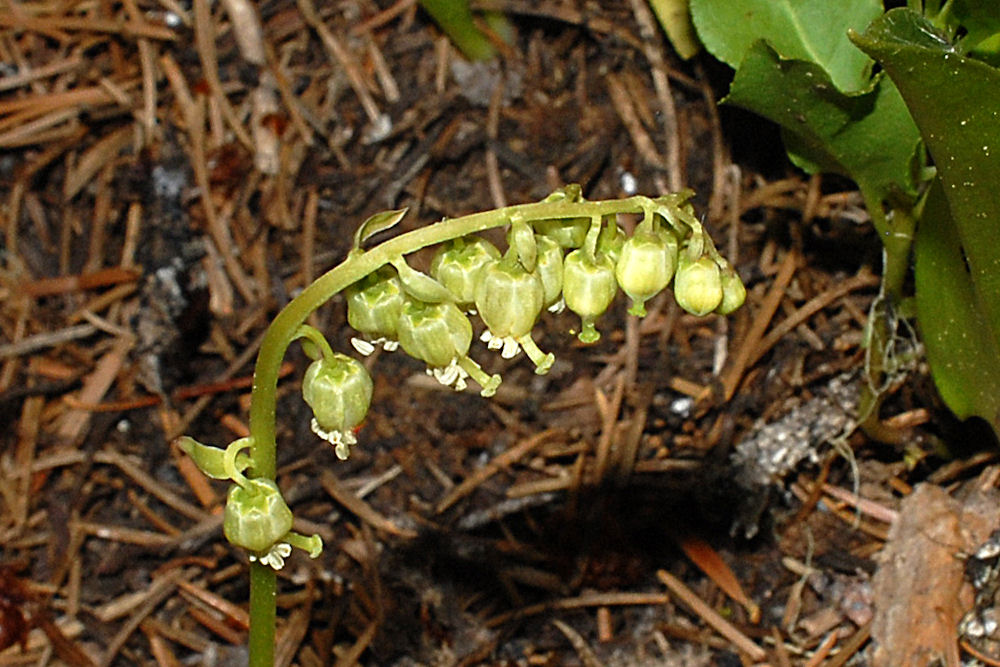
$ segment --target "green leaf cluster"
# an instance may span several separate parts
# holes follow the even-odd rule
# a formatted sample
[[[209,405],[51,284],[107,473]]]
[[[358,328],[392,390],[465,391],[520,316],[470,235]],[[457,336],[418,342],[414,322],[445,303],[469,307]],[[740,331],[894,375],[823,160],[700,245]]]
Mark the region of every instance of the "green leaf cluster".
[[[1000,226],[1000,94],[1000,70],[965,54],[929,21],[911,10],[891,10],[855,39],[860,48],[877,59],[898,87],[921,132],[937,171],[918,222],[915,252],[916,305],[928,359],[940,393],[959,417],[982,416],[1000,433],[1000,245],[996,242]],[[983,43],[977,34],[975,45]]]
[[[982,416],[1000,434],[1000,244],[996,243],[1000,210],[1000,72],[994,66],[1000,53],[1000,15],[993,0],[910,0],[909,6],[885,12],[879,0],[689,0],[693,22],[707,50],[736,70],[726,102],[754,111],[780,125],[790,159],[809,173],[834,172],[855,180],[886,250],[882,292],[893,304],[903,302],[911,263],[914,259],[916,311],[932,372],[942,397],[959,417]]]

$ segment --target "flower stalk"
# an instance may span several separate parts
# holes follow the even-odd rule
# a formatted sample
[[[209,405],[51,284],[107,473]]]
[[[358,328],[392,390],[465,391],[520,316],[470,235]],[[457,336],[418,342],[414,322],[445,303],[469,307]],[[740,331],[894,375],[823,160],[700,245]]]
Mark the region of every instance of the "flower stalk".
[[[582,199],[578,186],[568,186],[540,202],[511,206],[443,221],[399,235],[366,250],[360,247],[365,240],[399,222],[406,211],[392,211],[371,216],[357,231],[355,245],[346,260],[318,278],[279,312],[266,332],[256,361],[250,411],[250,436],[224,451],[186,440],[183,446],[209,476],[231,479],[240,486],[230,511],[230,533],[251,546],[250,585],[250,666],[272,665],[274,648],[276,577],[293,545],[317,557],[323,545],[317,536],[307,537],[283,530],[289,523],[285,505],[267,494],[278,493],[276,482],[276,394],[280,366],[290,344],[301,337],[314,363],[303,384],[306,399],[324,430],[337,436],[337,456],[346,459],[356,426],[363,419],[371,394],[371,382],[362,366],[351,358],[333,351],[321,333],[304,324],[311,313],[342,291],[372,303],[385,303],[384,320],[351,321],[369,330],[358,333],[391,338],[396,334],[404,350],[425,360],[441,381],[461,390],[466,376],[481,384],[483,396],[494,394],[501,378],[488,375],[466,353],[471,335],[470,324],[460,308],[470,297],[463,279],[487,269],[503,271],[487,281],[486,274],[472,276],[480,316],[493,330],[486,339],[494,348],[501,338],[505,354],[522,348],[541,374],[547,371],[555,357],[540,351],[530,335],[537,312],[559,300],[559,287],[564,285],[563,249],[582,240],[587,260],[600,259],[608,275],[600,300],[610,302],[617,288],[613,267],[626,238],[614,220],[618,214],[643,214],[646,219],[664,221],[662,232],[732,276],[736,275],[710,242],[687,204],[690,191],[652,199],[641,195],[619,200],[589,202]],[[446,284],[410,268],[405,257],[422,248],[446,243],[458,260],[439,275]],[[650,267],[657,277],[644,281],[642,263],[629,260],[628,279],[645,297],[673,267]],[[471,236],[488,229],[510,226],[508,256],[497,260],[495,250]],[[359,291],[377,286],[376,271],[390,277],[394,269],[403,293],[393,296],[388,284],[359,297]],[[470,259],[460,254],[471,243],[480,244],[482,257]],[[537,237],[554,231],[566,237],[564,244]],[[429,341],[423,331],[424,321],[442,332]],[[591,322],[607,305],[588,307],[586,321]],[[495,281],[501,294],[484,293],[483,288]],[[581,221],[591,221],[584,240]],[[271,507],[275,509],[274,524],[267,522]],[[530,294],[530,304],[521,302],[521,293]],[[440,348],[445,336],[452,347]],[[568,299],[571,308],[580,300]]]

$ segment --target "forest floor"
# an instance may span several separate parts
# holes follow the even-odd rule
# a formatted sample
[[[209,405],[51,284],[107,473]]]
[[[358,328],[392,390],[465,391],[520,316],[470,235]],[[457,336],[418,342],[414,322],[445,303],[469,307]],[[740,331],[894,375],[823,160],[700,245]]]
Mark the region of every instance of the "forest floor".
[[[403,229],[509,204],[535,201],[571,182],[591,200],[692,189],[699,216],[748,286],[747,304],[729,318],[688,316],[664,293],[641,321],[620,300],[600,319],[601,342],[585,347],[572,336],[573,314],[544,315],[534,338],[558,360],[546,377],[478,348],[472,354],[505,381],[494,399],[446,391],[401,352],[371,357],[375,397],[353,454],[345,463],[311,433],[299,383],[308,360],[297,348],[288,355],[278,401],[279,478],[303,532],[319,532],[327,548],[316,561],[295,553],[279,576],[279,664],[318,665],[926,665],[998,664],[996,593],[999,453],[988,429],[956,423],[939,404],[914,335],[901,325],[876,440],[857,427],[867,315],[879,293],[880,246],[852,183],[802,174],[786,161],[777,131],[754,117],[721,105],[729,72],[704,53],[684,63],[670,51],[644,2],[498,2],[516,31],[492,61],[466,62],[411,0],[273,1],[252,4],[134,0],[6,4],[0,13],[0,513],[0,665],[240,665],[246,662],[247,557],[223,540],[220,515],[226,485],[204,480],[173,442],[182,433],[219,445],[246,434],[253,359],[267,323],[295,293],[347,255],[356,226],[374,212],[409,207]],[[335,299],[314,317],[336,348],[350,350],[343,300]]]

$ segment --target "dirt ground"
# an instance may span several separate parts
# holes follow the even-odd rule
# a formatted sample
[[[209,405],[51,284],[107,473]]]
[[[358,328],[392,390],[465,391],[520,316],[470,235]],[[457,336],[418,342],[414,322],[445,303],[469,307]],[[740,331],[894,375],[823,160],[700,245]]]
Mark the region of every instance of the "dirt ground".
[[[901,325],[877,441],[856,428],[865,321],[878,292],[880,248],[851,182],[803,175],[788,164],[775,129],[735,109],[717,106],[729,72],[705,54],[683,63],[668,49],[644,2],[496,2],[516,31],[491,62],[467,63],[411,1],[204,1],[7,3],[0,15],[0,581],[0,665],[240,665],[246,662],[247,558],[221,537],[223,484],[206,482],[172,442],[183,433],[217,445],[245,435],[253,359],[266,323],[301,288],[344,257],[358,223],[379,210],[409,207],[404,229],[479,210],[537,200],[566,183],[579,183],[589,200],[694,188],[698,214],[748,286],[747,304],[730,318],[688,316],[661,294],[643,321],[626,315],[621,298],[601,320],[602,341],[585,347],[572,336],[573,314],[545,315],[534,338],[558,359],[550,374],[535,377],[524,360],[472,353],[505,381],[494,400],[444,390],[401,352],[372,358],[375,398],[351,459],[342,463],[310,431],[299,384],[307,359],[293,348],[279,391],[279,479],[303,532],[319,532],[327,548],[315,562],[297,552],[279,575],[279,664],[318,665],[921,665],[1000,664],[996,593],[1000,551],[997,444],[986,427],[956,423],[939,404],[913,334]],[[336,299],[315,315],[336,348],[350,350],[343,302]]]

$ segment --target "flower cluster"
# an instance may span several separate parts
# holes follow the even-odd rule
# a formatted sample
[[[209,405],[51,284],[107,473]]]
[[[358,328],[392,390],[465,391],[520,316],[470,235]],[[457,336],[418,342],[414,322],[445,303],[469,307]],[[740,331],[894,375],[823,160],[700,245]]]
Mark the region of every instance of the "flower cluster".
[[[695,315],[728,314],[743,304],[746,289],[729,263],[721,257],[686,202],[689,192],[657,198],[634,197],[621,207],[613,202],[584,202],[578,186],[569,186],[539,203],[492,212],[497,221],[480,229],[509,224],[504,252],[482,237],[459,231],[438,246],[426,274],[410,266],[405,255],[427,244],[414,243],[398,255],[402,243],[389,242],[365,252],[361,247],[365,240],[397,223],[407,211],[389,211],[370,217],[355,233],[355,247],[346,261],[305,291],[338,273],[367,267],[366,274],[344,289],[348,322],[358,335],[350,341],[357,352],[367,357],[379,346],[389,352],[398,349],[426,364],[428,374],[455,390],[464,390],[471,378],[485,397],[495,394],[502,379],[488,373],[468,355],[479,328],[479,340],[506,360],[524,352],[540,375],[549,372],[555,357],[539,349],[532,334],[540,313],[568,308],[580,318],[578,338],[588,344],[601,338],[596,324],[620,290],[631,299],[630,314],[644,317],[647,301],[671,286],[678,306]],[[250,446],[239,440],[225,450],[201,445],[189,439],[181,444],[208,476],[235,481],[227,500],[224,528],[230,542],[247,548],[256,560],[280,569],[293,544],[318,555],[321,542],[291,532],[292,515],[273,480],[245,477],[241,472],[255,463],[240,451]],[[302,381],[303,398],[312,411],[311,430],[332,445],[337,458],[347,459],[372,400],[373,382],[365,365],[357,359],[334,351],[322,333],[304,323],[291,333],[312,360]],[[631,236],[618,225],[617,212],[643,213]]]
[[[727,314],[740,306],[745,298],[745,288],[730,264],[721,257],[682,197],[651,199],[633,233],[628,237],[612,216],[535,220],[511,219],[505,253],[482,237],[471,235],[450,240],[437,247],[427,275],[412,268],[401,255],[346,289],[347,319],[358,335],[351,342],[360,354],[370,355],[379,344],[388,352],[398,348],[427,365],[427,373],[454,390],[464,390],[470,378],[480,385],[483,397],[495,394],[501,377],[487,374],[469,355],[475,329],[469,315],[477,315],[483,327],[478,339],[507,360],[524,351],[540,375],[548,372],[555,358],[539,349],[531,335],[541,311],[568,308],[580,317],[579,340],[590,344],[600,338],[596,322],[609,307],[620,289],[631,299],[630,314],[645,316],[647,301],[672,285],[675,300],[685,310],[696,315]],[[330,352],[319,356],[307,373],[302,391],[314,411],[313,430],[336,446],[337,455],[344,459],[355,440],[352,431],[363,419],[371,397],[371,382],[363,366],[353,359]],[[577,192],[558,192],[551,198],[570,196],[582,201]],[[322,347],[315,330],[303,335]]]

